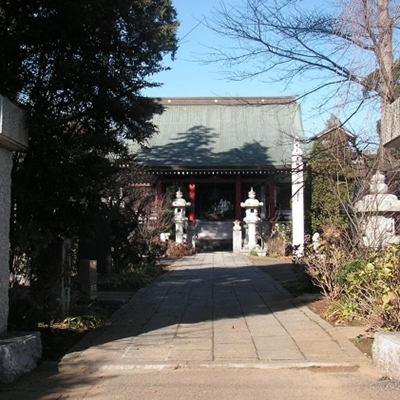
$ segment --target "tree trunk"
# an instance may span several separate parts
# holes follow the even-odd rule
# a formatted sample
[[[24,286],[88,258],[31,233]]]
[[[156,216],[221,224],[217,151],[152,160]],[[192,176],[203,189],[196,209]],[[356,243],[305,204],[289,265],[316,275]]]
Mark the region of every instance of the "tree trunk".
[[[380,77],[381,108],[383,113],[387,106],[395,100],[393,74],[393,66],[394,62],[393,57],[393,21],[390,15],[389,8],[390,0],[378,0],[378,45],[376,49],[376,54],[379,65]]]

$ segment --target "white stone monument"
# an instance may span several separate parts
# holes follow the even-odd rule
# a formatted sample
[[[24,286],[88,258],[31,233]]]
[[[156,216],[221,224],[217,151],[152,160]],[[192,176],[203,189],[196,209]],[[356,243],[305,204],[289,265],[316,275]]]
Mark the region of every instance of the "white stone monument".
[[[247,225],[247,242],[243,248],[243,252],[248,252],[252,251],[261,252],[265,253],[257,242],[257,226],[260,222],[260,218],[258,215],[258,211],[259,207],[263,206],[263,203],[258,201],[255,197],[255,193],[252,187],[248,194],[248,198],[245,202],[241,202],[241,207],[245,209],[245,217],[243,220]]]
[[[184,232],[184,228],[187,226],[186,207],[190,207],[191,203],[186,201],[183,197],[182,193],[179,188],[176,194],[176,199],[173,201],[172,205],[174,209],[174,216],[173,220],[175,224],[175,229],[176,237],[175,239],[176,243],[182,243],[185,241]]]
[[[392,244],[396,244],[400,243],[400,236],[396,235],[395,226],[395,216],[400,213],[400,200],[394,195],[388,193],[388,188],[385,182],[385,176],[378,171],[371,179],[370,186],[370,194],[365,195],[362,199],[356,202],[354,208],[359,218],[363,236],[363,242],[366,247],[379,248],[385,245]]]
[[[315,253],[318,253],[320,245],[320,236],[319,232],[315,232],[312,237],[312,241],[313,249]]]
[[[304,250],[304,171],[303,152],[300,146],[300,142],[297,137],[294,142],[294,148],[292,154],[292,228],[292,240],[293,252],[295,256],[302,257]]]

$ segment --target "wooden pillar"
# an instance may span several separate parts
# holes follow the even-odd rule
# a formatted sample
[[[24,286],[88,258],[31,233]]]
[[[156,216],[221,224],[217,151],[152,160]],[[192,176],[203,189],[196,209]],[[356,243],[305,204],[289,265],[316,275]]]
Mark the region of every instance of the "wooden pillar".
[[[196,219],[195,214],[195,203],[196,187],[195,183],[190,183],[189,186],[189,200],[191,204],[190,206],[189,213],[189,222],[191,222],[195,223]]]
[[[275,215],[276,211],[275,206],[275,181],[271,180],[268,185],[269,189],[269,193],[268,210],[268,217],[270,225],[271,228],[275,222]]]
[[[241,198],[241,192],[242,188],[241,181],[241,177],[240,175],[236,175],[235,180],[235,219],[240,220],[242,220],[242,209],[240,205],[242,199]]]
[[[262,205],[260,208],[260,215],[261,221],[266,221],[267,200],[266,197],[266,185],[264,184],[263,183],[260,187],[260,198]]]
[[[162,184],[160,180],[158,180],[156,184],[156,204],[158,207],[161,203],[162,204],[164,194],[163,191]]]

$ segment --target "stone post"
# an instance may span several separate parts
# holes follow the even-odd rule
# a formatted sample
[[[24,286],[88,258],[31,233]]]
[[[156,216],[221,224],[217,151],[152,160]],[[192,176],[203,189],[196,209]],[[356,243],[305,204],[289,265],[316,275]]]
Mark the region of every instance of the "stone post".
[[[299,256],[303,256],[304,246],[304,171],[303,152],[300,146],[300,142],[297,137],[294,142],[294,148],[292,154],[292,242],[294,255]]]
[[[197,237],[196,232],[196,222],[189,221],[187,224],[187,237],[186,239],[189,244],[191,244],[192,248],[195,249],[196,247],[196,241]]]
[[[91,260],[83,259],[79,261],[78,280],[80,284],[82,291],[92,300],[97,300],[97,260]]]
[[[9,277],[9,267],[8,263],[9,251],[9,231],[11,188],[12,152],[0,147],[0,334],[6,331],[7,327],[8,313],[9,308],[8,303]]]
[[[102,216],[96,216],[92,229],[92,232],[90,236],[88,235],[79,239],[78,259],[83,259],[96,260],[97,270],[99,274],[107,274],[111,273],[112,266],[111,247],[111,228],[108,219]]]
[[[186,216],[186,207],[190,207],[191,203],[186,201],[183,197],[182,193],[179,189],[176,193],[176,198],[173,202],[172,205],[174,209],[174,217],[173,219],[175,224],[176,240],[175,238],[176,243],[184,243],[184,228],[186,227],[188,218]]]
[[[6,332],[9,310],[8,298],[9,282],[9,225],[11,209],[11,184],[12,152],[26,150],[28,146],[28,136],[25,124],[23,111],[17,107],[4,97],[0,96],[0,382],[10,383],[19,376],[30,371],[35,368],[38,360],[41,356],[41,345],[39,333],[18,333]]]
[[[71,300],[71,269],[72,265],[71,254],[71,244],[70,239],[66,238],[62,242],[61,257],[62,262],[61,267],[62,280],[61,278],[61,318],[64,319],[67,315],[70,306]]]
[[[240,225],[240,221],[239,220],[235,220],[234,222],[233,233],[233,253],[236,254],[240,253],[241,252],[242,238],[242,229]]]
[[[11,207],[11,180],[12,158],[12,152],[26,150],[28,146],[28,137],[25,125],[23,112],[4,97],[0,96],[0,334],[6,331],[7,327],[8,313],[9,309],[8,302],[9,274],[9,226]]]

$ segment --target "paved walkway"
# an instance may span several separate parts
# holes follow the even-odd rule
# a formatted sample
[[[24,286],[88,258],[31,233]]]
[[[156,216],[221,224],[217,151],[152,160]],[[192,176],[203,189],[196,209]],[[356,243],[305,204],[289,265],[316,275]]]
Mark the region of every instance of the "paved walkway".
[[[226,252],[213,253],[201,253],[177,261],[174,268],[151,285],[139,291],[113,316],[108,325],[87,335],[61,362],[60,371],[75,370],[79,367],[97,370],[127,370],[151,368],[159,369],[170,366],[177,368],[184,367],[207,367],[228,366],[233,367],[276,368],[322,366],[352,366],[370,362],[364,355],[333,327],[294,299],[267,274],[254,267],[246,257]]]

